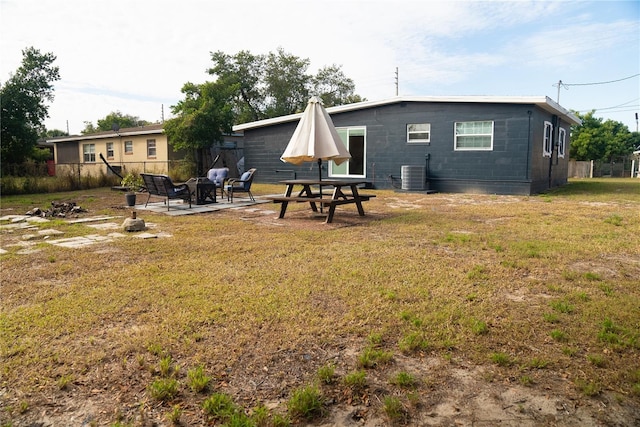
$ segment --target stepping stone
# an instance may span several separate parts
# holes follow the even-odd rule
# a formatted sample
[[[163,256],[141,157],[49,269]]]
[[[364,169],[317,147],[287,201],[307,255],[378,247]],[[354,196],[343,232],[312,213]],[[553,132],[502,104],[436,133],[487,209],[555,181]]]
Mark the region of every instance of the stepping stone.
[[[93,222],[109,220],[114,219],[119,217],[116,216],[99,216],[95,217],[83,218],[66,221],[71,224],[75,224]]]
[[[36,253],[41,251],[41,249],[30,248],[26,248],[18,251],[17,254],[22,255],[26,255]]]
[[[45,223],[50,222],[50,220],[46,218],[38,217],[33,217],[27,216],[25,220],[26,221],[30,223]]]
[[[114,233],[110,233],[106,236],[113,238],[117,238],[126,237],[128,236],[122,233],[116,232],[112,232]]]
[[[119,229],[120,225],[117,224],[112,222],[107,222],[109,223],[95,224],[89,224],[86,226],[93,228],[101,230],[106,230]]]
[[[135,237],[143,239],[147,239],[158,238],[158,236],[154,234],[148,233],[142,233],[140,234],[136,234]]]
[[[52,229],[42,229],[44,230],[39,230],[37,233],[38,235],[48,237],[46,236],[50,236],[61,235],[65,233],[63,232],[58,230]]]

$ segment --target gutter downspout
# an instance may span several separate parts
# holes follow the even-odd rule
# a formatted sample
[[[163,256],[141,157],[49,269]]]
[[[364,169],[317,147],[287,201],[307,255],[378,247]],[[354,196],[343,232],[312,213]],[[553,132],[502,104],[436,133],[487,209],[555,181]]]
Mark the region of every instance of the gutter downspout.
[[[552,174],[553,158],[554,148],[557,144],[558,122],[558,116],[553,114],[552,119],[552,123],[553,129],[551,137],[552,138],[551,145],[552,149],[550,154],[548,174],[548,188],[550,189],[552,186]]]
[[[532,112],[533,111],[529,110],[527,111],[528,117],[528,134],[526,161],[526,173],[525,177],[528,181],[530,178],[530,168],[529,161],[530,163],[531,145],[531,128]]]

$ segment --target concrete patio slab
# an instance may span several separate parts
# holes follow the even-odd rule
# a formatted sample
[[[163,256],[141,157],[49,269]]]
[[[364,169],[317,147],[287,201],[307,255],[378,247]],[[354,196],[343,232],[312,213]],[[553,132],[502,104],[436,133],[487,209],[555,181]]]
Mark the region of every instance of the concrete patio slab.
[[[169,211],[163,202],[153,202],[146,205],[142,204],[129,208],[138,211],[148,211],[173,216],[191,215],[193,214],[214,212],[226,209],[241,209],[258,204],[262,204],[271,202],[271,200],[265,199],[266,196],[255,196],[256,202],[244,198],[236,199],[232,203],[221,197],[219,198],[217,203],[198,205],[192,204],[190,209],[188,204],[181,201],[171,201]]]

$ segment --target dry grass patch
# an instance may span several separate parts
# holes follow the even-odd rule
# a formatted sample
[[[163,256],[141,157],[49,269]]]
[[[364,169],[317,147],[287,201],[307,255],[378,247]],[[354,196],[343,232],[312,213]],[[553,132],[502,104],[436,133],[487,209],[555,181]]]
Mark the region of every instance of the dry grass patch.
[[[284,220],[258,213],[233,211],[178,217],[140,213],[173,238],[144,240],[127,237],[82,250],[46,246],[32,255],[1,255],[0,357],[2,368],[2,422],[34,420],[54,395],[56,413],[69,415],[78,399],[86,399],[91,417],[98,423],[133,422],[140,414],[159,423],[171,413],[186,425],[248,417],[256,407],[262,420],[285,425],[288,416],[304,418],[307,410],[287,414],[287,399],[297,390],[312,390],[312,414],[325,417],[346,406],[369,401],[368,413],[356,408],[354,414],[365,420],[418,420],[456,396],[453,370],[465,366],[489,388],[511,383],[524,384],[532,394],[556,390],[559,377],[569,382],[573,399],[597,399],[613,392],[615,403],[630,410],[639,407],[637,361],[640,356],[640,290],[637,285],[640,274],[640,191],[600,191],[601,183],[596,180],[593,194],[582,180],[541,197],[517,197],[397,193],[382,190],[367,205],[368,216],[361,218],[347,208],[329,226],[309,217],[308,208],[296,205]],[[121,194],[99,189],[77,203],[95,214],[123,214]],[[2,199],[2,211],[47,205],[51,199],[72,196],[55,194]],[[408,398],[391,396],[397,386],[388,380],[393,372],[411,372],[420,377]],[[78,236],[89,229],[62,223],[55,226]],[[232,410],[222,415],[213,415],[223,396]],[[275,194],[279,187],[256,185],[256,194]],[[616,181],[611,186],[638,189],[636,180]],[[439,360],[438,370],[425,361]]]

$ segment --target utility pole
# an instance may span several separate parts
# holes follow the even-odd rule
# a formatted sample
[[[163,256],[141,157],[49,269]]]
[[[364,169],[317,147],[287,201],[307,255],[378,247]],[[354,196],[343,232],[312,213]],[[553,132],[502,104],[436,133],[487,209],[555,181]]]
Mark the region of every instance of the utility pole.
[[[557,97],[556,101],[559,105],[560,101],[560,91],[563,86],[564,86],[565,90],[566,88],[567,90],[569,85],[563,83],[562,80],[559,80],[557,84],[554,84],[551,86],[556,87],[557,87]]]
[[[399,78],[398,67],[396,67],[395,76],[396,95],[397,97],[399,94]]]

